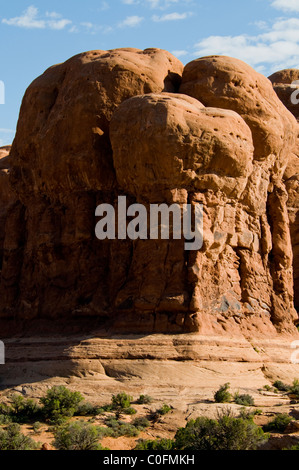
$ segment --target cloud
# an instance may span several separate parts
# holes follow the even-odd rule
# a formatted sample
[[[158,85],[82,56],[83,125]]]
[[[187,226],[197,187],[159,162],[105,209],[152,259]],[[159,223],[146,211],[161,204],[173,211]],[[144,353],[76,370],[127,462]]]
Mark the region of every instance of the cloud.
[[[181,6],[188,4],[192,2],[192,0],[122,0],[122,3],[128,5],[140,5],[146,6],[152,9],[155,9],[164,10],[176,4],[176,5]]]
[[[185,50],[175,50],[171,52],[173,53],[172,54],[176,57],[178,58],[183,57],[189,54],[189,52]]]
[[[145,18],[135,15],[133,16],[129,16],[123,20],[120,24],[119,22],[119,27],[135,27],[139,25],[143,20]]]
[[[38,10],[35,6],[29,6],[23,13],[21,16],[16,17],[8,19],[2,19],[2,23],[10,26],[14,26],[22,28],[31,29],[45,29],[47,28],[55,30],[61,30],[72,23],[72,21],[67,19],[62,18],[61,14],[54,12],[46,12],[45,16],[40,18]]]
[[[174,21],[180,20],[184,20],[192,16],[192,13],[191,12],[187,12],[181,13],[174,12],[174,13],[167,14],[160,16],[155,15],[152,17],[153,21],[157,22]]]
[[[195,45],[195,56],[200,57],[210,55],[224,55],[234,57],[240,59],[256,68],[261,66],[265,70],[269,68],[274,71],[283,68],[290,68],[297,67],[299,62],[299,18],[290,18],[285,20],[276,20],[270,29],[268,24],[268,31],[255,36],[246,34],[234,36],[211,36],[203,39]]]
[[[275,0],[270,4],[275,8],[283,11],[298,12],[299,12],[299,0]]]

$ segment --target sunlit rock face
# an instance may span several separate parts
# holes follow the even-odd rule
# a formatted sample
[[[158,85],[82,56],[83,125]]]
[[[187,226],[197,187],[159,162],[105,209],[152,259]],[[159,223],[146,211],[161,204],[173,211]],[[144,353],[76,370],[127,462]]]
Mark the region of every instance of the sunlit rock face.
[[[297,317],[293,302],[293,257],[288,210],[288,195],[283,178],[296,144],[297,122],[278,98],[270,81],[242,62],[231,58],[214,56],[196,60],[185,66],[168,52],[157,49],[119,49],[111,51],[93,51],[81,54],[49,69],[31,84],[24,96],[15,139],[10,154],[10,189],[15,199],[6,216],[2,258],[0,316],[19,320],[93,318],[120,331],[141,332],[190,332],[237,334],[257,331],[266,335],[294,331]],[[148,208],[153,204],[203,205],[203,245],[199,250],[186,251],[183,240],[98,240],[95,235],[96,207],[104,202],[116,207],[119,195],[126,196],[128,203],[139,203]]]

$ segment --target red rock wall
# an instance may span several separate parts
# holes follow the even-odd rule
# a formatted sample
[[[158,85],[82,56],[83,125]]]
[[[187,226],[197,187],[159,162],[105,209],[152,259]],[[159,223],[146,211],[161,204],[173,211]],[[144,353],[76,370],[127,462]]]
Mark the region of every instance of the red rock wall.
[[[238,332],[258,329],[266,334],[276,331],[293,331],[297,316],[293,304],[293,260],[287,208],[287,194],[282,178],[295,144],[296,120],[277,97],[269,81],[242,62],[230,58],[212,57],[194,61],[185,67],[169,53],[155,49],[145,50],[122,49],[113,51],[93,51],[76,56],[64,63],[50,68],[30,85],[23,99],[16,135],[11,152],[10,184],[18,199],[7,216],[0,290],[0,317],[32,320],[42,318],[64,319],[96,317],[122,331],[171,332],[193,331],[212,332]],[[129,202],[194,204],[199,202],[204,204],[204,245],[200,251],[185,252],[183,240],[131,240],[100,241],[95,238],[95,208],[102,203],[116,204],[118,195],[126,195]]]

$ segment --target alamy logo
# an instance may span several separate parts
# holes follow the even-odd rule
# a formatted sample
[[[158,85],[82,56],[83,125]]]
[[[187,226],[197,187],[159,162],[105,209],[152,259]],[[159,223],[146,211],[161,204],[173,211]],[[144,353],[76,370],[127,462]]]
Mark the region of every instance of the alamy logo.
[[[292,81],[291,88],[293,88],[296,90],[292,93],[291,97],[291,101],[293,105],[298,105],[299,103],[299,80]]]
[[[1,340],[0,343],[0,365],[4,365],[5,363],[5,347],[3,342]]]
[[[4,82],[0,80],[0,105],[3,104],[5,104],[5,87]]]
[[[102,218],[96,225],[95,233],[98,239],[103,240],[108,239],[113,240],[117,239],[124,240],[128,238],[132,240],[156,240],[160,239],[165,240],[171,239],[178,240],[185,239],[185,251],[201,250],[203,243],[203,208],[202,204],[182,204],[184,205],[174,204],[170,206],[166,204],[150,204],[149,209],[141,204],[133,204],[127,208],[127,201],[126,196],[119,196],[118,201],[117,215],[114,207],[109,204],[102,204],[97,207],[95,215]],[[134,219],[128,222],[128,218]]]

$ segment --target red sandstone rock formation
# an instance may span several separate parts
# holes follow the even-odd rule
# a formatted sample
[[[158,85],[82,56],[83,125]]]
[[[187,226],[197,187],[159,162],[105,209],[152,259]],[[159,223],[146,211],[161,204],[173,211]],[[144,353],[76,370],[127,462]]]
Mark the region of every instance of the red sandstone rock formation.
[[[11,146],[5,146],[0,148],[0,267],[2,266],[3,252],[3,247],[5,235],[5,225],[7,217],[8,212],[13,205],[16,199],[10,186],[9,181],[10,155],[9,157]]]
[[[293,249],[294,265],[294,273],[295,307],[299,310],[299,124],[297,128],[298,141],[294,151],[290,155],[288,164],[284,176],[285,185],[288,193],[288,208],[290,223],[290,229]],[[269,77],[278,96],[289,111],[293,113],[299,123],[299,103],[295,104],[299,96],[299,69],[287,69],[279,72],[275,73]]]
[[[11,152],[11,185],[18,199],[6,220],[4,249],[0,291],[0,317],[31,320],[38,318],[68,319],[94,316],[124,331],[169,332],[196,331],[245,331],[255,327],[268,334],[278,331],[293,331],[297,315],[293,307],[292,250],[287,209],[287,194],[282,179],[296,140],[296,120],[277,97],[269,81],[241,61],[224,57],[209,57],[192,62],[185,67],[169,53],[155,49],[145,50],[122,49],[113,51],[94,51],[76,56],[65,63],[52,67],[30,85],[23,100],[16,136]],[[204,244],[202,250],[191,252],[184,251],[184,240],[97,240],[95,236],[95,208],[100,202],[116,204],[118,195],[125,195],[131,203],[204,203]]]

